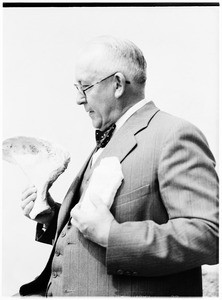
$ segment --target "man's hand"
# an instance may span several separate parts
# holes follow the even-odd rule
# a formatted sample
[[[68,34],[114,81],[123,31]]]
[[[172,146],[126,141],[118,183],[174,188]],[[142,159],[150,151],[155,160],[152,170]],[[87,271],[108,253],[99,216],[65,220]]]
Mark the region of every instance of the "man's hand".
[[[30,216],[29,215],[33,208],[37,195],[37,190],[35,186],[29,186],[22,192],[21,201],[21,207],[23,211],[23,213],[26,217],[30,218]],[[48,226],[50,222],[53,217],[54,213],[53,206],[54,206],[54,202],[49,193],[47,199],[47,200],[52,209],[51,212],[37,215],[37,216],[34,220],[39,223],[44,224],[47,226]]]
[[[91,201],[95,208],[94,212],[87,213],[87,209],[81,209],[81,203],[79,203],[72,209],[71,214],[72,220],[71,218],[71,223],[78,228],[81,233],[82,233],[84,237],[104,247],[108,247],[108,241],[109,233],[112,221],[115,220],[113,216],[110,212],[106,205],[105,205],[101,199],[94,197]]]

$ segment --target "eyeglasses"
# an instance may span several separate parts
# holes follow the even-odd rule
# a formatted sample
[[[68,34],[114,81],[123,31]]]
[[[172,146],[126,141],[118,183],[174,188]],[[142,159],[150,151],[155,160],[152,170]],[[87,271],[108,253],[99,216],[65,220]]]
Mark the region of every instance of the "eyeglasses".
[[[86,94],[85,92],[89,89],[98,84],[115,75],[118,72],[116,72],[112,74],[93,84],[88,86],[85,88],[83,88],[83,85],[75,83],[74,85],[80,94],[84,96],[86,99]],[[127,83],[125,84],[130,84],[130,81],[126,81],[128,80],[124,81]]]

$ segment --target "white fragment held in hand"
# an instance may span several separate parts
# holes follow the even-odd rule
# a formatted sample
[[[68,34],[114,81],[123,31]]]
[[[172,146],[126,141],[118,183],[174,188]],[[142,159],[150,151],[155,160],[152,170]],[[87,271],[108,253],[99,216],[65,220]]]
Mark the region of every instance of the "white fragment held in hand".
[[[48,190],[56,179],[64,172],[67,167],[70,160],[70,154],[60,146],[45,140],[39,139],[32,137],[19,136],[3,140],[3,159],[15,165],[19,166],[28,179],[30,184],[34,184],[37,189],[37,197],[35,201],[34,206],[30,214],[30,218],[34,220],[37,214],[50,212],[51,208],[47,202],[47,194]]]
[[[121,184],[124,177],[122,172],[121,165],[117,157],[108,157],[101,160],[100,164],[95,168],[91,177],[89,185],[81,201],[81,208],[87,213],[92,213],[95,208],[91,200],[92,198],[97,197],[101,199],[107,206],[109,210],[113,203],[115,195],[117,191]]]

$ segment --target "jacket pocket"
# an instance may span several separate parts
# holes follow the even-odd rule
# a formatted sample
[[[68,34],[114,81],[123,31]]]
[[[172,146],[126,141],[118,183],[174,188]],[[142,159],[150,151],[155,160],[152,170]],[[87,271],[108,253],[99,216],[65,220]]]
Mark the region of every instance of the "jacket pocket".
[[[127,203],[139,200],[141,198],[145,195],[149,194],[150,192],[150,185],[145,185],[141,187],[133,190],[129,192],[122,194],[116,197],[114,203],[116,207],[118,207]]]

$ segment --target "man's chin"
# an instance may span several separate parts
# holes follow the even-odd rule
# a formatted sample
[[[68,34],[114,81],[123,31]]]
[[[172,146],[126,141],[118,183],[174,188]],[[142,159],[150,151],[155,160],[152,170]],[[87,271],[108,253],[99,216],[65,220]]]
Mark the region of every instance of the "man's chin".
[[[93,127],[97,130],[101,130],[101,124],[95,120],[92,119],[92,123]]]

